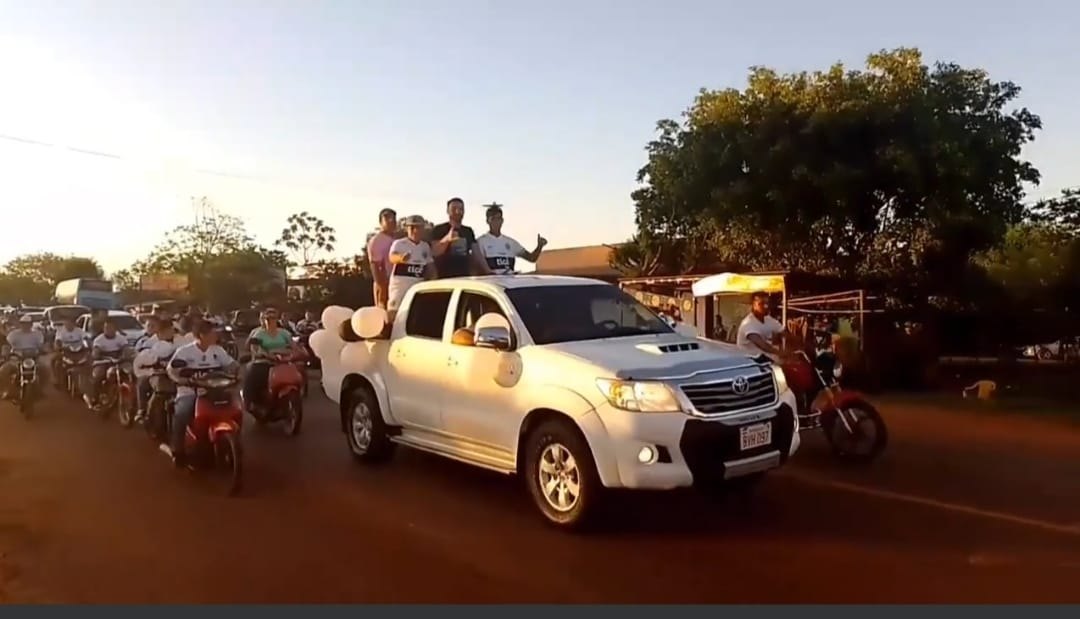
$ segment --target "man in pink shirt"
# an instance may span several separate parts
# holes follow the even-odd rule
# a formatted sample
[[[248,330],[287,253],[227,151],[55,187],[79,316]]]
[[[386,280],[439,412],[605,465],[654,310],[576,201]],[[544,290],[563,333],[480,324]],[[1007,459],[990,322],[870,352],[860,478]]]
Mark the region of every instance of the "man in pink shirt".
[[[388,288],[390,271],[389,254],[391,245],[395,239],[395,235],[397,228],[397,216],[395,210],[385,208],[380,211],[379,216],[380,231],[369,240],[367,248],[367,253],[374,282],[374,298],[376,306],[386,309],[388,297]]]

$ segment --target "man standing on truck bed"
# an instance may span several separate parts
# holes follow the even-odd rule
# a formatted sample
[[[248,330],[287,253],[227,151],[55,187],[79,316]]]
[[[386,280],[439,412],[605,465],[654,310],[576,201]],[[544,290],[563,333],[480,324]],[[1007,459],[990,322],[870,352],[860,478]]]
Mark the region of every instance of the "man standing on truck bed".
[[[389,320],[392,323],[399,307],[408,289],[418,282],[436,277],[431,247],[422,238],[426,221],[420,216],[414,215],[406,218],[404,224],[408,236],[396,240],[391,244],[388,255],[388,261],[390,268],[387,308]]]
[[[374,286],[374,301],[376,306],[386,309],[391,265],[388,261],[390,247],[395,240],[395,234],[397,230],[397,214],[393,209],[385,208],[379,212],[379,231],[369,240],[367,248],[367,256],[370,263]]]
[[[455,197],[447,201],[448,222],[436,225],[432,232],[432,248],[435,259],[435,267],[440,278],[470,276],[474,270],[479,274],[488,275],[492,274],[478,247],[476,236],[472,228],[463,225],[464,202],[461,198]]]
[[[535,263],[547,242],[542,236],[537,235],[537,246],[533,251],[529,252],[514,238],[502,234],[503,214],[501,205],[492,203],[486,210],[486,218],[489,228],[489,232],[476,239],[488,267],[495,274],[509,274],[514,272],[516,258],[521,258]]]

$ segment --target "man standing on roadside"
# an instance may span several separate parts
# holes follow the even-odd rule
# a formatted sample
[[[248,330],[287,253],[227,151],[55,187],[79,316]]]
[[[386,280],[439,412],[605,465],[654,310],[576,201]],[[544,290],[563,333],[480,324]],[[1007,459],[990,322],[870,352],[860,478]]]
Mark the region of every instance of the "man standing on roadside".
[[[374,286],[373,290],[375,306],[387,309],[388,291],[391,266],[389,260],[390,247],[394,243],[397,226],[397,216],[395,211],[385,207],[379,214],[379,230],[369,241],[367,247],[367,254],[372,274]]]
[[[476,236],[472,228],[463,225],[464,209],[464,200],[455,196],[447,202],[448,221],[433,227],[431,238],[436,270],[439,278],[470,276],[475,269],[477,274],[489,275],[493,273],[485,261],[477,243]]]
[[[516,257],[535,263],[548,240],[537,234],[537,247],[531,252],[526,250],[516,239],[502,234],[503,216],[501,205],[493,204],[486,209],[486,219],[489,226],[489,231],[477,239],[478,244],[489,268],[494,274],[508,274],[514,272]]]

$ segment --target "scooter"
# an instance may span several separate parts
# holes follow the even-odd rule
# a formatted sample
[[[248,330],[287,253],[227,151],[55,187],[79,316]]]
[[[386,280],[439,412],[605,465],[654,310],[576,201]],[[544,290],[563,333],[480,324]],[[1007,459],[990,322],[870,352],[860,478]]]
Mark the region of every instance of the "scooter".
[[[243,414],[241,405],[231,390],[237,383],[236,377],[214,369],[208,370],[179,367],[181,376],[189,380],[196,393],[195,412],[192,422],[185,430],[185,453],[187,457],[186,465],[189,470],[220,474],[226,483],[226,495],[235,496],[242,487],[243,461],[241,435]],[[167,417],[167,435],[171,434],[174,416],[170,413]],[[168,446],[162,443],[162,452],[169,453]],[[181,360],[172,364],[183,364]]]
[[[804,351],[799,351],[780,363],[788,385],[795,394],[798,402],[800,431],[821,429],[836,456],[853,462],[868,463],[877,458],[885,449],[888,439],[886,427],[880,414],[862,393],[843,387],[840,383],[843,368],[833,351],[823,350],[818,352],[813,362]]]
[[[289,352],[273,354],[266,360],[257,360],[252,363],[270,363],[267,391],[259,397],[254,394],[242,394],[246,408],[260,426],[280,421],[284,422],[286,432],[290,437],[300,433],[303,419],[303,402],[306,380],[302,367],[307,358],[306,352]]]

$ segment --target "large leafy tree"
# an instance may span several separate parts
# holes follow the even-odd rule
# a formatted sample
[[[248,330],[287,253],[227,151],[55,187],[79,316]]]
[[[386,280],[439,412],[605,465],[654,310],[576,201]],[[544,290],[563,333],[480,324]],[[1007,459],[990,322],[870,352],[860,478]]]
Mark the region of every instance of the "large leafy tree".
[[[1038,171],[1019,154],[1042,123],[1026,109],[1008,109],[1021,90],[1014,83],[992,81],[984,71],[941,62],[929,68],[917,50],[904,48],[869,55],[865,68],[852,70],[838,64],[824,71],[783,74],[763,67],[752,68],[745,89],[702,90],[680,122],[665,120],[658,123],[658,135],[647,147],[649,159],[637,176],[642,186],[633,193],[639,242],[625,245],[614,253],[614,264],[631,266],[640,241],[668,246],[668,252],[682,257],[666,269],[698,270],[703,264],[722,264],[736,269],[797,268],[854,276],[868,271],[913,272],[931,255],[943,263],[966,265],[971,252],[988,247],[1023,216],[1024,184],[1038,182]]]
[[[67,279],[84,277],[89,278],[102,278],[104,274],[99,264],[92,258],[73,256],[62,256],[47,252],[24,255],[16,258],[7,263],[3,269],[6,274],[16,278],[22,278],[42,282],[51,286]]]
[[[282,231],[275,246],[286,248],[290,252],[294,264],[304,266],[312,264],[323,254],[329,254],[333,252],[336,244],[336,230],[321,219],[306,211],[302,211],[289,216],[286,227]]]

